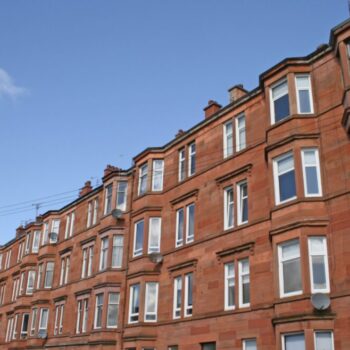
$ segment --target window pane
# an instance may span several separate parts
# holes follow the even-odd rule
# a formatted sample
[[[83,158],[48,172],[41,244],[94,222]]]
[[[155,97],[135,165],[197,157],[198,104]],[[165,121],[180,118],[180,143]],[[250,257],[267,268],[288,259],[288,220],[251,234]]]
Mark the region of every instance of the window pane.
[[[305,350],[305,345],[304,334],[295,334],[291,335],[288,335],[284,337],[285,345],[285,350]]]
[[[187,241],[192,241],[194,236],[194,220],[195,210],[195,206],[196,205],[192,204],[188,206],[187,207]]]
[[[149,230],[149,245],[148,252],[150,253],[155,252],[159,252],[160,250],[160,245],[161,225],[161,218],[150,218],[149,225],[150,225]]]
[[[224,134],[225,132],[224,138],[225,136],[224,143],[224,157],[227,157],[233,154],[233,129],[232,122],[231,122],[224,124]]]
[[[135,224],[136,233],[135,238],[135,246],[134,255],[138,255],[142,254],[143,246],[143,238],[144,226],[144,222],[143,220]]]
[[[282,96],[287,94],[288,92],[288,86],[287,81],[284,81],[273,87],[272,92],[272,96],[274,100]]]
[[[299,101],[300,113],[310,113],[311,111],[311,106],[310,95],[308,90],[299,90]]]
[[[326,277],[326,272],[325,268],[324,257],[322,256],[313,256],[312,259],[313,280],[314,288],[317,289],[325,289],[327,288]]]
[[[279,176],[279,182],[280,200],[281,202],[294,197],[296,196],[295,174],[294,170],[283,174]]]
[[[332,332],[316,332],[316,349],[314,350],[333,350]]]
[[[256,341],[255,339],[251,339],[249,340],[245,340],[244,343],[244,350],[257,350],[257,346]]]
[[[306,179],[307,193],[310,194],[318,194],[319,192],[318,182],[317,171],[316,167],[311,167],[307,166],[305,170],[306,175]]]
[[[299,258],[283,262],[283,271],[284,289],[284,293],[289,293],[297,291],[299,291],[302,289],[301,278],[301,271],[300,260]]]
[[[183,209],[179,209],[177,212],[177,244],[182,244],[183,240],[184,221],[184,211]]]
[[[214,343],[208,343],[202,344],[202,350],[216,350],[216,343],[212,342]]]
[[[289,111],[289,96],[288,94],[281,97],[274,101],[275,121],[276,122],[280,121],[289,116],[290,112]]]

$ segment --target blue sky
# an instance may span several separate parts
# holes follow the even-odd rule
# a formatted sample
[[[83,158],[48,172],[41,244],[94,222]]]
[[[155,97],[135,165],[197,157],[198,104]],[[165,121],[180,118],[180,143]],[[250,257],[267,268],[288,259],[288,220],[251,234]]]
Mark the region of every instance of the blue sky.
[[[0,225],[0,245],[14,237],[16,228],[22,221],[34,218],[35,212],[32,203],[47,204],[40,211],[58,208],[64,200],[71,200],[86,180],[100,178],[107,163],[128,169],[134,156],[148,146],[158,146],[170,141],[180,128],[186,130],[203,119],[203,108],[210,98],[224,105],[228,103],[228,88],[240,82],[249,90],[257,86],[259,74],[285,57],[306,55],[314,50],[319,44],[328,42],[330,29],[348,17],[347,0],[219,0],[123,0],[4,0],[0,5]],[[41,199],[59,193],[63,195]]]

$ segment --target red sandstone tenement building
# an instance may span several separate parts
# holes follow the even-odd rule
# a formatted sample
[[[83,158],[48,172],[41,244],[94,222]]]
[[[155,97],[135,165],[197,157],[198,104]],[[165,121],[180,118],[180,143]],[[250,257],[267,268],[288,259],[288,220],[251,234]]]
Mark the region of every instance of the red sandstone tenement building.
[[[14,239],[0,248],[0,349],[31,349],[204,350],[350,350],[350,43],[350,20],[332,29],[329,45],[323,45],[307,57],[286,59],[262,74],[257,88],[249,92],[239,85],[230,89],[230,103],[224,107],[211,100],[205,110],[205,119],[188,131],[180,133],[164,147],[148,148],[134,158],[134,165],[129,171],[107,166],[102,185],[93,189],[87,182],[76,200],[63,208],[43,214],[36,221],[18,229]],[[329,296],[330,306],[324,310],[311,301],[311,295],[321,294]]]

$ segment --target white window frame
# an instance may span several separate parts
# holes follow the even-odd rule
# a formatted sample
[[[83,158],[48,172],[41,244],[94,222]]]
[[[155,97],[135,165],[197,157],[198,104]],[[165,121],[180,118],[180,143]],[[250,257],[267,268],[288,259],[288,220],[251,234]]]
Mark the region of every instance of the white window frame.
[[[295,163],[295,159],[294,155],[292,151],[283,154],[273,159],[273,171],[274,183],[275,201],[276,205],[283,204],[293,200],[297,198],[297,190],[295,196],[292,197],[282,201],[280,199],[279,180],[279,176],[285,174],[285,173],[290,171],[291,169],[287,171],[280,174],[278,172],[278,162],[292,155],[293,159],[293,165],[294,175],[295,187],[296,185],[296,174]]]
[[[32,253],[38,253],[40,244],[41,232],[40,230],[35,230],[33,233],[32,249]]]
[[[231,119],[224,124],[223,125],[223,155],[224,159],[229,157],[233,155],[234,151],[234,146],[233,148],[234,143],[233,138],[233,123]],[[228,140],[231,136],[232,142],[232,147],[229,148],[228,144],[229,144]],[[228,129],[230,125],[231,129],[230,133],[228,130]]]
[[[185,148],[183,148],[179,150],[178,155],[178,181],[180,182],[185,180],[186,176],[186,168],[185,170],[186,163]]]
[[[184,241],[185,231],[184,227],[185,221],[185,213],[184,208],[179,208],[176,212],[176,231],[175,246],[178,247],[183,245]],[[179,222],[180,212],[182,212],[183,221],[181,226]],[[183,238],[179,239],[179,234],[181,229],[182,231],[182,237]]]
[[[112,238],[112,260],[111,264],[112,268],[121,268],[123,263],[123,259],[124,241],[124,235],[119,234],[115,234]]]
[[[301,333],[304,337],[304,342],[305,346],[305,350],[306,348],[305,333],[303,331],[297,332],[296,332],[281,334],[282,346],[282,350],[286,350],[285,342],[285,338],[289,336],[297,335],[301,335]]]
[[[91,227],[92,223],[92,217],[93,205],[93,201],[89,201],[88,203],[87,214],[87,222],[86,226],[87,228]]]
[[[197,143],[193,142],[188,145],[188,175],[189,177],[194,175],[196,172],[196,144]],[[192,168],[193,159],[194,159],[195,167],[193,173],[192,172],[191,168]],[[193,149],[194,147],[194,151]]]
[[[25,254],[29,254],[30,250],[30,242],[31,234],[29,231],[26,235],[25,244]]]
[[[97,223],[98,211],[99,207],[99,203],[98,198],[95,198],[93,201],[93,212],[92,225],[95,225]]]
[[[328,256],[327,240],[326,236],[309,236],[308,239],[308,248],[309,262],[310,278],[311,292],[314,293],[329,293],[330,291],[329,269]],[[311,249],[311,243],[310,241],[315,238],[319,239],[321,238],[323,242],[323,253],[322,255],[324,260],[325,270],[326,284],[326,288],[322,289],[316,288],[314,287],[313,278],[312,257],[313,256],[319,256],[322,254],[312,254]]]
[[[283,268],[283,262],[297,258],[299,258],[299,262],[301,266],[302,263],[301,258],[300,246],[300,242],[299,239],[294,239],[283,242],[282,242],[278,244],[278,261],[279,269],[278,267],[279,273],[279,283],[280,297],[282,298],[292,296],[301,295],[303,292],[303,286],[301,286],[301,290],[293,292],[285,293],[284,290]],[[291,258],[284,260],[282,258],[282,247],[289,244],[294,243],[298,243],[299,247],[299,255],[296,255]],[[303,281],[302,276],[302,268],[301,270],[301,277],[300,275],[301,281]]]
[[[224,284],[224,308],[226,311],[229,310],[234,310],[235,308],[235,298],[236,294],[235,291],[236,287],[235,274],[235,263],[233,262],[229,262],[224,265],[224,275],[225,273],[224,279],[225,277]],[[234,296],[233,305],[229,305],[228,300],[229,302],[229,280],[233,278],[233,282]],[[233,274],[229,276],[229,266],[230,264],[233,268]]]
[[[135,222],[134,229],[134,234],[133,251],[133,257],[141,256],[143,254],[144,238],[144,232],[145,228],[144,223],[144,219],[138,220],[140,221]],[[143,224],[142,241],[142,246],[140,249],[136,250],[137,232],[138,224],[139,226],[142,222]]]
[[[322,185],[320,167],[319,153],[318,149],[314,147],[309,147],[311,148],[304,148],[301,150],[302,162],[303,175],[304,193],[305,197],[318,197],[322,196]],[[317,181],[319,192],[315,194],[308,194],[307,190],[306,167],[312,167],[310,165],[307,166],[305,163],[305,151],[314,151],[315,155],[316,164],[312,166],[316,167]]]
[[[148,244],[148,254],[155,253],[159,253],[160,251],[161,240],[162,222],[162,218],[160,217],[153,217],[149,218],[149,225]],[[152,234],[156,234],[157,236],[157,245],[155,246],[151,246],[151,238]],[[152,232],[153,225],[151,224],[155,221],[158,222],[157,229],[156,227],[156,232]]]
[[[250,277],[249,278],[249,288],[251,291],[250,272],[250,263],[249,258],[246,258],[238,260],[238,270],[239,280],[238,278],[239,286],[239,294],[238,292],[239,300],[239,307],[241,308],[250,307],[250,296],[249,299],[249,303],[243,303],[243,278],[246,276]],[[245,272],[244,274],[242,266],[244,262],[248,262],[248,272]],[[249,292],[249,297],[250,295],[250,290]]]
[[[272,125],[276,123],[275,118],[275,112],[274,103],[275,99],[273,99],[273,89],[282,84],[285,83],[287,84],[287,93],[289,96],[289,92],[288,79],[287,77],[281,79],[272,85],[269,90],[270,94],[270,105],[271,123]],[[289,117],[290,115],[290,100],[289,102]],[[286,94],[282,95],[277,98],[280,98],[286,95]],[[288,118],[288,116],[283,119],[283,120]]]
[[[30,336],[32,336],[34,335],[36,331],[36,327],[38,312],[38,308],[33,308],[31,312],[30,329]]]
[[[140,165],[139,172],[138,191],[138,194],[139,196],[144,194],[147,193],[148,181],[148,163],[146,163],[141,166]],[[144,182],[145,180],[145,188],[143,191],[142,186],[142,185]]]
[[[23,313],[22,316],[21,328],[20,335],[20,339],[26,339],[28,337],[29,323],[30,314],[28,313]],[[26,331],[23,329],[25,317],[27,314],[28,320],[27,325],[27,329]]]
[[[243,349],[243,350],[247,350],[247,342],[254,341],[255,341],[256,349],[257,350],[257,339],[255,338],[248,338],[250,339],[245,339],[242,341]]]
[[[185,274],[185,286],[184,305],[184,317],[190,317],[193,315],[193,274],[192,272],[190,273]],[[189,276],[191,276],[192,278],[192,305],[189,305],[189,297],[188,293],[189,289]]]
[[[107,318],[106,327],[108,328],[112,328],[114,329],[118,327],[118,323],[120,304],[120,293],[118,292],[113,292],[113,291],[108,293],[108,297],[107,314]],[[110,306],[115,306],[115,304],[117,309],[116,318],[116,324],[112,324],[112,325],[109,324],[109,320]],[[111,294],[115,294],[118,295],[117,302],[111,302]]]
[[[43,229],[41,244],[42,246],[47,244],[48,242],[49,226],[49,222],[47,221],[43,223]]]
[[[312,114],[314,113],[314,109],[313,96],[312,89],[311,78],[310,74],[296,74],[295,77],[295,83],[297,102],[297,108],[298,114]],[[302,113],[300,110],[300,105],[299,90],[306,90],[306,89],[302,89],[298,87],[298,78],[307,78],[308,80],[308,90],[307,88],[308,93],[310,102],[310,112],[304,112]]]
[[[236,141],[236,152],[240,152],[241,151],[247,147],[246,136],[246,118],[244,113],[242,113],[235,117]],[[239,121],[243,119],[244,121],[244,126],[242,127],[239,126]],[[244,131],[244,139],[242,142],[241,137],[241,131]]]
[[[144,322],[157,322],[158,306],[158,298],[159,284],[156,282],[146,282],[145,287],[145,305],[144,318]],[[150,294],[150,285],[154,285],[155,287],[155,297],[154,295],[155,301],[155,306],[153,311],[148,311],[148,306]],[[154,319],[147,319],[147,315],[148,316],[154,317]]]
[[[152,163],[152,191],[159,192],[159,191],[163,191],[164,177],[164,160],[162,159],[154,159]],[[160,182],[160,188],[155,188],[155,180],[157,176],[160,176],[161,181]],[[156,166],[157,162],[161,162],[161,164],[160,168],[157,169]]]
[[[249,217],[249,209],[248,188],[248,184],[247,180],[245,180],[238,182],[236,188],[237,196],[237,223],[238,225],[242,225],[248,223]],[[243,217],[243,202],[245,198],[247,201],[247,208],[248,214],[247,212],[248,219],[243,221],[242,219]],[[247,192],[246,196],[243,197],[243,193],[242,188],[245,185],[247,188]]]
[[[194,241],[195,231],[195,214],[196,210],[195,207],[195,203],[191,203],[186,206],[186,243],[190,243]],[[189,235],[190,227],[190,215],[189,215],[191,206],[192,207],[194,208],[193,221],[193,234],[191,235]]]
[[[122,211],[126,211],[127,201],[128,182],[126,181],[118,181],[117,184],[117,192],[116,205],[116,209],[118,209]],[[118,203],[118,202],[121,197],[124,200],[120,203]],[[123,191],[121,191],[121,187],[124,186],[125,186]]]
[[[141,287],[139,283],[136,284],[132,285],[131,284],[129,291],[129,312],[128,323],[131,324],[138,323],[140,318],[140,295]],[[139,306],[138,304],[139,311],[136,313],[132,313],[132,309],[133,305],[132,305],[134,293],[136,288],[138,288],[139,292],[139,301],[138,299]],[[133,320],[130,318],[138,316],[137,317],[137,320]]]
[[[331,350],[333,350],[335,349],[334,344],[334,332],[331,330],[317,330],[315,331],[314,332],[314,349],[317,350],[321,350],[323,349],[319,349],[315,346],[317,345],[316,338],[317,340],[317,334],[320,333],[329,333],[331,336],[331,342],[332,346]]]
[[[54,277],[54,262],[50,262],[52,261],[48,262],[47,261],[45,268],[44,286],[45,289],[49,289],[52,288]],[[50,266],[52,266],[52,274],[51,283],[49,284],[47,284],[48,280],[47,275],[48,277],[48,270],[47,268],[50,263]]]
[[[34,270],[29,270],[28,272],[28,276],[26,290],[26,294],[28,295],[32,295],[35,287],[36,271]],[[32,277],[32,286],[30,286],[30,283]],[[21,283],[22,285],[22,280]]]
[[[107,269],[108,265],[108,261],[109,243],[109,237],[107,236],[101,238],[100,256],[99,265],[99,271],[103,271]],[[107,242],[106,244],[105,246],[105,242]]]
[[[49,239],[49,243],[52,244],[57,243],[58,239],[59,232],[60,226],[60,219],[55,218],[57,219],[52,219],[51,224],[51,233],[56,233],[57,236],[55,240],[50,237]]]
[[[182,295],[183,285],[182,276],[178,276],[174,278],[174,282],[173,299],[173,319],[176,319],[181,318],[182,302]],[[180,299],[179,301],[180,307],[177,307],[178,297],[177,290],[179,289],[180,291]],[[178,312],[178,315],[175,314]]]
[[[97,293],[95,297],[95,308],[94,319],[94,323],[93,325],[94,329],[101,329],[103,325],[103,316],[104,298],[104,293]],[[97,325],[97,321],[98,311],[100,307],[102,309],[101,314],[101,324],[99,325]],[[102,302],[100,303],[98,303],[100,295],[101,297],[102,295]]]
[[[227,230],[233,228],[234,226],[235,217],[234,212],[234,191],[233,186],[229,186],[229,187],[224,188],[224,229]],[[232,225],[229,225],[229,207],[232,206]],[[232,201],[229,201],[229,192],[232,192]]]
[[[18,322],[19,314],[15,314],[14,319],[13,327],[12,340],[18,339],[17,338],[18,331],[17,333]]]
[[[40,311],[39,323],[38,328],[39,333],[42,330],[47,331],[48,322],[49,318],[49,309],[47,308],[41,308]],[[47,314],[46,321],[44,325],[42,325],[43,316],[44,310]]]
[[[113,184],[111,183],[105,187],[105,192],[104,190],[105,195],[104,206],[104,215],[109,215],[112,209],[112,204],[113,188]]]

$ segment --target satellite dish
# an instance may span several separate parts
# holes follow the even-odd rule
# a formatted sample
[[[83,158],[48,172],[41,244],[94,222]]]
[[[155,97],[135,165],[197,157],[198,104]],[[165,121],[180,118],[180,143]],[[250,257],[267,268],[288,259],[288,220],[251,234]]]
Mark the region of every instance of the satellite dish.
[[[44,330],[40,330],[38,333],[38,337],[42,339],[48,338],[47,337],[47,332]]]
[[[150,261],[156,264],[162,263],[163,261],[163,256],[159,253],[151,253],[149,256]]]
[[[320,293],[316,293],[311,296],[311,302],[315,309],[322,311],[327,309],[330,305],[330,299],[328,295],[326,294]]]
[[[50,242],[53,243],[57,242],[58,238],[58,234],[55,232],[50,232],[48,235]]]
[[[118,219],[122,218],[123,214],[123,211],[119,209],[114,209],[111,214],[112,214],[113,217],[117,219]]]

